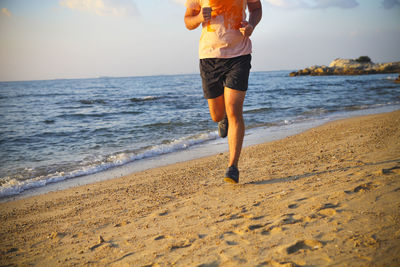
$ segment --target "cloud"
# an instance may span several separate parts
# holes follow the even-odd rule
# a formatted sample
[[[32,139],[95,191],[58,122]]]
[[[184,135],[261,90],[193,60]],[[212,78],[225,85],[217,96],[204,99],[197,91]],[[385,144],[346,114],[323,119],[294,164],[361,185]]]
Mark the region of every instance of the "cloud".
[[[187,0],[172,0],[172,2],[183,5],[185,5],[186,1]]]
[[[305,1],[301,0],[265,0],[269,5],[282,8],[290,8],[288,9],[297,8],[304,8],[308,7],[308,5]]]
[[[134,3],[130,0],[61,0],[60,5],[68,8],[74,10],[94,13],[100,16],[110,16],[127,17],[139,15],[138,9]]]
[[[360,4],[355,0],[318,0],[315,7],[318,8],[323,8],[336,7],[344,9],[354,8],[358,6]]]
[[[11,12],[6,8],[2,8],[1,10],[1,14],[6,16],[11,17]]]
[[[324,9],[332,7],[342,8],[343,9],[354,8],[358,6],[360,4],[355,0],[264,0],[266,3],[272,6],[289,9],[305,8],[310,9]],[[394,1],[398,1],[396,0],[391,0]]]
[[[399,5],[400,7],[400,1],[398,0],[383,0],[383,4],[382,2],[384,8],[387,9],[389,9],[393,8],[397,5]]]

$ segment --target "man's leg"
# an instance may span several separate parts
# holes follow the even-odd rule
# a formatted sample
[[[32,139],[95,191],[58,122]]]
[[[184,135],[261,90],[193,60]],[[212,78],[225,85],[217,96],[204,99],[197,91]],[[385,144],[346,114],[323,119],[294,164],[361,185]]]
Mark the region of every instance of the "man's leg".
[[[209,109],[211,117],[214,122],[218,122],[222,120],[225,116],[226,112],[225,111],[225,104],[224,95],[222,95],[216,98],[210,99],[208,99],[208,101]]]
[[[242,91],[234,90],[226,87],[224,91],[224,103],[226,112],[228,119],[229,124],[228,133],[228,140],[230,156],[229,162],[229,166],[235,165],[237,168],[244,138],[245,128],[243,116],[243,103],[245,98],[246,92]]]

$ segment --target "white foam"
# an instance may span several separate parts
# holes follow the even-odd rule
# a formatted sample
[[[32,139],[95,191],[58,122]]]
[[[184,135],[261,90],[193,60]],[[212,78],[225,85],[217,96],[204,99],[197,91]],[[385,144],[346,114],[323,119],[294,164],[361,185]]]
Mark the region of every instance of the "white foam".
[[[56,183],[64,180],[86,175],[94,174],[115,167],[121,166],[131,162],[147,158],[155,157],[161,155],[187,149],[192,146],[219,138],[217,132],[211,132],[209,133],[205,133],[194,136],[185,137],[175,140],[171,143],[154,146],[142,153],[136,154],[131,154],[124,152],[115,154],[107,157],[104,161],[99,164],[82,167],[80,169],[66,173],[62,172],[53,173],[53,174],[45,176],[41,176],[26,180],[18,180],[14,178],[7,178],[8,181],[1,185],[0,190],[0,198],[2,198],[17,195],[26,190],[45,186],[51,183]]]

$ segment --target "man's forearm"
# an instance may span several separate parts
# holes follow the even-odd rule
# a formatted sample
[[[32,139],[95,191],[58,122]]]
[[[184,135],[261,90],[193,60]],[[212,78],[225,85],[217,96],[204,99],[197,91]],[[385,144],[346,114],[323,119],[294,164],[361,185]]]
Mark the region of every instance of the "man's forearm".
[[[261,20],[262,16],[262,9],[261,7],[250,11],[249,18],[249,23],[250,23],[254,29]]]
[[[201,23],[197,17],[198,16],[191,16],[189,17],[185,17],[184,21],[185,21],[186,28],[190,30],[193,30],[197,28]]]
[[[196,29],[202,22],[203,21],[203,17],[201,16],[199,11],[191,10],[187,10],[186,15],[185,13],[184,21],[187,29],[192,30]]]

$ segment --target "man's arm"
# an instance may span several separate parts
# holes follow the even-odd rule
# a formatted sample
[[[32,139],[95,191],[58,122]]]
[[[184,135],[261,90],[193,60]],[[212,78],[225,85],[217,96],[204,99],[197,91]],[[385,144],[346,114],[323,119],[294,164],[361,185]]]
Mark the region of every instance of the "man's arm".
[[[257,2],[248,2],[249,17],[249,21],[248,22],[246,21],[242,22],[242,26],[240,30],[244,36],[250,37],[254,30],[254,29],[261,20],[262,16],[262,6],[260,1],[255,1]]]
[[[211,8],[203,8],[197,9],[187,8],[185,13],[184,20],[187,29],[192,30],[196,29],[198,26],[204,22],[208,22],[211,18]]]

